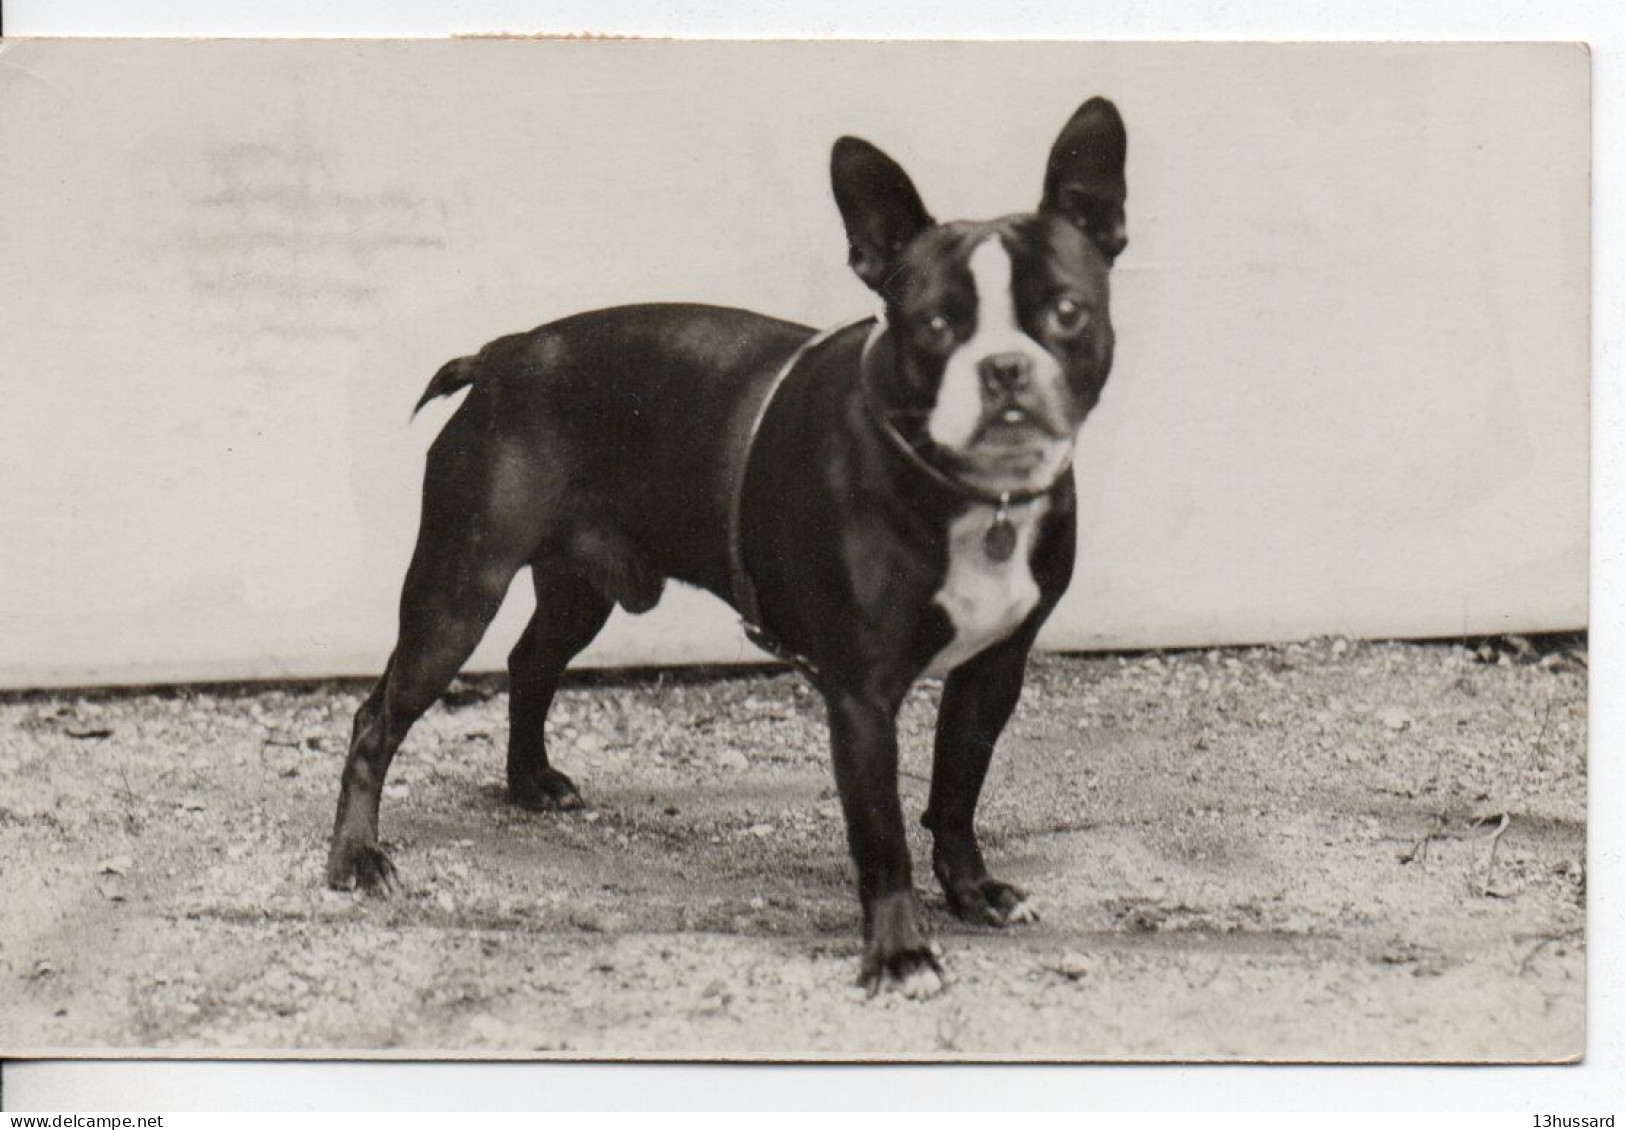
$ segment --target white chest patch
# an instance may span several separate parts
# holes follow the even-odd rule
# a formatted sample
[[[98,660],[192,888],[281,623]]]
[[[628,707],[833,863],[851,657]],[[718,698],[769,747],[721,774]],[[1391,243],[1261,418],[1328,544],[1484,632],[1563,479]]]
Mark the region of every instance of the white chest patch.
[[[950,643],[934,657],[925,674],[936,677],[947,673],[1008,636],[1030,615],[1041,595],[1029,564],[1038,528],[1050,502],[1043,498],[1010,508],[1008,516],[1017,533],[1016,549],[1006,561],[996,563],[985,551],[985,536],[996,515],[993,506],[975,506],[952,522],[949,532],[948,570],[942,587],[935,596],[935,601],[946,613],[956,634]]]

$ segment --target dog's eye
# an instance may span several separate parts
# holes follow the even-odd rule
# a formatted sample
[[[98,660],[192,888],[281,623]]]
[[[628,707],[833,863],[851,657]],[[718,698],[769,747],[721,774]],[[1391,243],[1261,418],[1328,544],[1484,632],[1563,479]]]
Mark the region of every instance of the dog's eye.
[[[1052,303],[1050,310],[1050,318],[1056,329],[1062,332],[1074,332],[1088,322],[1088,315],[1080,303],[1069,296],[1061,296]]]
[[[938,313],[929,316],[922,324],[923,334],[930,343],[940,348],[951,345],[954,339],[954,330],[951,322],[944,314]]]

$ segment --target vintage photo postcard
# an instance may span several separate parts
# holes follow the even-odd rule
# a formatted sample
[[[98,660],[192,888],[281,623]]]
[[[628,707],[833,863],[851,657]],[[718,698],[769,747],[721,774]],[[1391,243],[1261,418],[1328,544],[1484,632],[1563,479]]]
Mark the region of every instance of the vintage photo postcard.
[[[1,41],[0,490],[0,1055],[24,1057],[358,1057],[515,1059],[1563,1062],[1585,1053],[1590,56],[1575,44],[1165,44],[582,41]]]

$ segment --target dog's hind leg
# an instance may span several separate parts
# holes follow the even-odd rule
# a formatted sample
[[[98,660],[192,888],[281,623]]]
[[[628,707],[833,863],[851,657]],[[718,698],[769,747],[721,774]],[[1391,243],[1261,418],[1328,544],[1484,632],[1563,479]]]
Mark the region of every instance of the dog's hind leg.
[[[614,604],[598,588],[566,564],[538,560],[531,564],[537,609],[508,659],[510,682],[507,775],[509,797],[514,804],[533,810],[575,809],[583,806],[582,798],[569,777],[549,765],[543,725],[567,663],[595,637],[608,618]]]
[[[510,800],[519,806],[537,810],[581,808],[583,801],[570,779],[548,764],[543,725],[565,666],[598,634],[616,603],[634,613],[646,612],[659,602],[665,580],[624,533],[602,522],[581,525],[563,543],[563,548],[550,550],[531,562],[537,610],[510,657],[510,728],[507,767]]]
[[[356,714],[348,757],[345,765],[327,868],[327,882],[334,887],[390,888],[394,883],[394,869],[377,844],[379,802],[391,761],[411,726],[439,697],[473,651],[500,604],[507,585],[488,576],[470,592],[427,594],[409,581],[404,601],[400,638],[381,679]]]
[[[344,772],[325,875],[331,887],[391,888],[395,870],[378,846],[378,814],[383,785],[392,759],[411,726],[436,701],[467,660],[500,607],[511,580],[532,553],[539,534],[530,516],[539,492],[513,473],[514,463],[472,455],[449,431],[431,448],[419,538],[402,590],[398,640],[382,677],[357,713]],[[468,497],[492,499],[486,506],[469,507]]]

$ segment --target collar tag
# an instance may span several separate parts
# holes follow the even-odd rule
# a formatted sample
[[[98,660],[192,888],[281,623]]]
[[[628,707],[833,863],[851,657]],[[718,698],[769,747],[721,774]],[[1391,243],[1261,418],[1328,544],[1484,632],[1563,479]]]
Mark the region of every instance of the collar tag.
[[[984,537],[984,550],[990,560],[996,563],[1002,563],[1008,561],[1014,553],[1017,542],[1017,533],[1008,513],[1010,494],[1006,492],[1000,496],[994,517]]]

